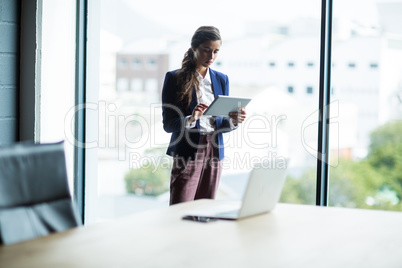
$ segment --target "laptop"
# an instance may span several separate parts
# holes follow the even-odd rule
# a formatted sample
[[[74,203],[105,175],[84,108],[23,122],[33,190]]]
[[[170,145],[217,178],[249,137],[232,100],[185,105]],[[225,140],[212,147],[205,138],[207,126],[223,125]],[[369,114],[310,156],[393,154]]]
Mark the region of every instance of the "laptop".
[[[284,164],[274,164],[266,162],[254,166],[250,173],[245,192],[240,204],[232,206],[225,205],[223,204],[213,208],[189,212],[183,219],[207,222],[214,219],[219,219],[236,220],[268,212],[273,210],[280,197],[284,183],[286,178],[288,161],[287,159],[283,159]]]

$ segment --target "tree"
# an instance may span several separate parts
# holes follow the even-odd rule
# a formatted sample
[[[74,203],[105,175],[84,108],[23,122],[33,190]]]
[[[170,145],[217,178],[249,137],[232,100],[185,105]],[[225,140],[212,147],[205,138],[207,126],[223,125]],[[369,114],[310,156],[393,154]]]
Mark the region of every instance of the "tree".
[[[364,159],[360,161],[356,161],[349,159],[339,159],[339,166],[330,168],[329,183],[329,205],[345,207],[378,209],[402,211],[402,121],[396,121],[385,124],[373,131],[370,137],[371,139],[368,156]],[[315,204],[316,172],[316,168],[311,168],[298,178],[288,177],[284,187],[280,202],[290,203]]]
[[[280,202],[286,203],[303,204],[311,204],[311,205],[315,204],[316,192],[315,193],[316,185],[316,170],[312,168],[311,169],[302,174],[300,178],[295,178],[289,175],[287,178],[281,194]]]
[[[172,162],[170,158],[165,155],[166,148],[151,148],[146,150],[143,156],[142,163],[141,167],[135,169],[131,169],[125,176],[124,178],[127,192],[138,195],[153,196],[157,196],[169,190],[170,173]]]
[[[384,125],[375,130],[371,135],[371,141],[369,153],[367,158],[371,166],[384,176],[384,187],[388,187],[395,192],[400,201],[402,198],[402,120],[396,120],[398,121],[391,122]]]
[[[340,159],[338,166],[330,169],[329,186],[329,205],[333,206],[357,208],[379,208],[383,206],[384,200],[377,199],[378,194],[383,184],[383,177],[366,161],[355,162],[355,161],[348,159]]]
[[[169,190],[169,170],[151,164],[149,165],[145,165],[137,169],[132,169],[126,174],[124,178],[126,186],[126,191],[133,194],[149,196],[157,196]]]

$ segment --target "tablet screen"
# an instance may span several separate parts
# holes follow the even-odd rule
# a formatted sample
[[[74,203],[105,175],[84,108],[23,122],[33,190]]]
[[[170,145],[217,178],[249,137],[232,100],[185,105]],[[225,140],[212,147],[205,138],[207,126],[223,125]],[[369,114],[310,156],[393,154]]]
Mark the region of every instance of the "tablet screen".
[[[249,98],[232,97],[230,96],[218,95],[210,105],[204,113],[203,115],[222,116],[228,116],[229,113],[238,111],[239,108],[243,108],[247,106],[247,104],[252,100]]]

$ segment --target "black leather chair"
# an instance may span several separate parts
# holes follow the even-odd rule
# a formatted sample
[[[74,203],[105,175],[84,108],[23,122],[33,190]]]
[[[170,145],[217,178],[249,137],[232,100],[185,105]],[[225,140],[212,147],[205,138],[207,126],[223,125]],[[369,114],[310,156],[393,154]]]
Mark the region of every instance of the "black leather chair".
[[[53,232],[60,232],[81,225],[81,222],[76,211],[69,192],[64,151],[64,145],[62,142],[53,144],[31,144],[21,143],[9,146],[0,147],[0,244],[10,244],[49,234]]]

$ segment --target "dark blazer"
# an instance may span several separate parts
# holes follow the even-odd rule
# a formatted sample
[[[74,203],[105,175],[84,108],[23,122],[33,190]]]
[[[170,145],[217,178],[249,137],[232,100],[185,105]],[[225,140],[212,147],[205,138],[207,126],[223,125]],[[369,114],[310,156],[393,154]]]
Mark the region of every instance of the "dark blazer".
[[[175,75],[177,70],[166,73],[162,93],[162,106],[163,126],[165,131],[172,134],[169,146],[168,145],[167,154],[176,157],[183,157],[186,159],[194,160],[198,145],[200,136],[199,127],[200,129],[199,120],[197,120],[195,127],[189,130],[182,126],[183,118],[191,114],[197,103],[195,89],[194,87],[193,96],[189,107],[187,107],[187,103],[178,103],[178,88]],[[211,79],[212,87],[215,97],[219,95],[229,95],[229,85],[228,76],[222,73],[209,69]],[[224,159],[224,145],[222,133],[231,131],[230,125],[228,117],[216,117],[216,132],[213,134],[214,140],[219,146],[219,160]]]

